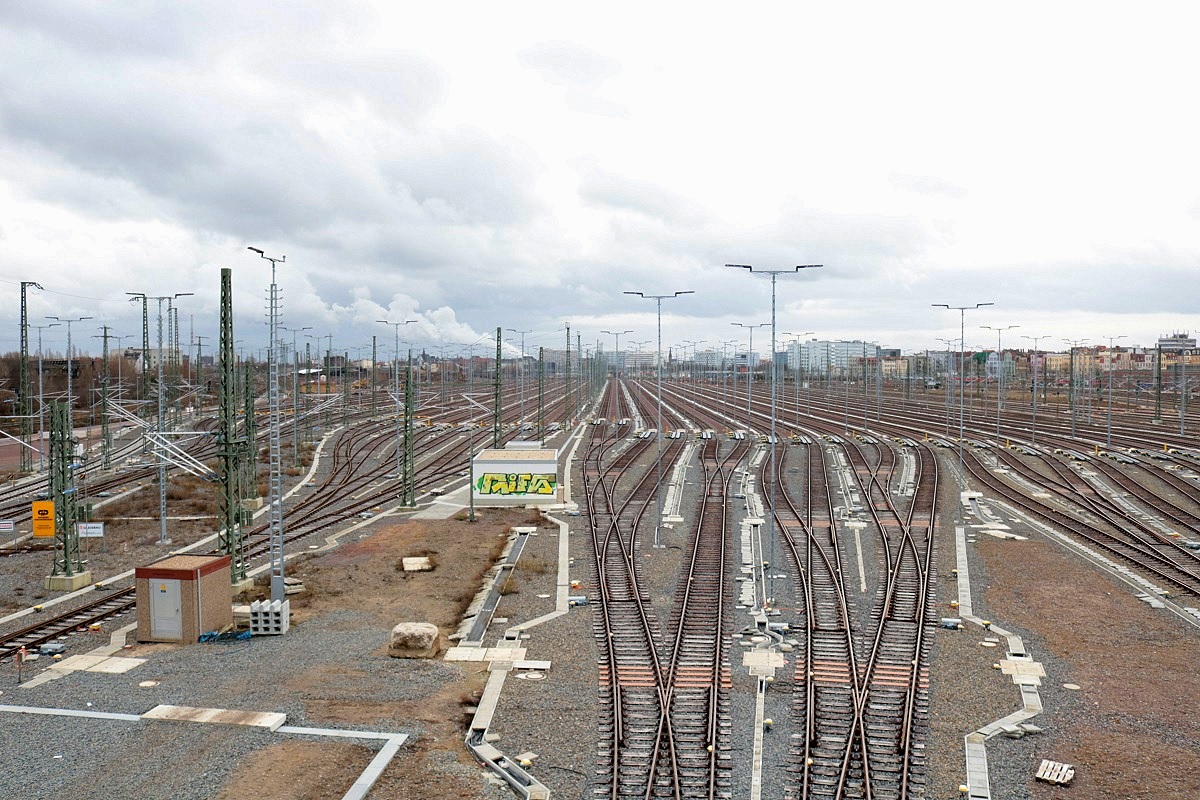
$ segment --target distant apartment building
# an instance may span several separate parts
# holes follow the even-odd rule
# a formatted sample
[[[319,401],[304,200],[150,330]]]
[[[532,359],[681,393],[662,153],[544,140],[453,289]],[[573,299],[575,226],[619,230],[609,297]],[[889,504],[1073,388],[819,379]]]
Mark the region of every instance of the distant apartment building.
[[[809,375],[824,375],[841,373],[853,366],[859,366],[864,358],[873,360],[880,357],[881,349],[877,344],[858,340],[814,340],[792,343],[787,347],[787,364],[789,369],[801,371]]]

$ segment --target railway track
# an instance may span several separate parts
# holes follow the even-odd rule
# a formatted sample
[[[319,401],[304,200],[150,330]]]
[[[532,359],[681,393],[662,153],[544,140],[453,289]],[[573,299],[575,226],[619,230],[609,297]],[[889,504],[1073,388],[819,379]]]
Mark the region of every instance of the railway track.
[[[0,659],[4,659],[22,648],[32,648],[79,630],[87,630],[89,626],[132,610],[135,605],[135,589],[130,588],[109,593],[80,607],[75,608],[47,619],[40,619],[34,623],[0,637]]]

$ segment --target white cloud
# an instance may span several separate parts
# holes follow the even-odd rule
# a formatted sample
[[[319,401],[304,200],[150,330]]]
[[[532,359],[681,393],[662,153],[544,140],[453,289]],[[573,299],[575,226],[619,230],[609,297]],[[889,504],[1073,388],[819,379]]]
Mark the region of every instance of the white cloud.
[[[696,290],[664,317],[665,342],[722,336],[730,321],[763,320],[770,313],[767,283],[720,267],[729,260],[777,266],[821,261],[821,274],[779,281],[779,327],[921,347],[957,327],[928,303],[994,301],[979,324],[1022,324],[1022,331],[1096,338],[1113,331],[1145,343],[1168,329],[1194,328],[1200,164],[1194,157],[1191,77],[1200,65],[1184,15],[1168,5],[1119,16],[1091,7],[990,8],[948,3],[917,7],[771,4],[718,13],[618,4],[587,11],[558,4],[473,8],[376,4],[124,4],[118,12],[78,2],[9,5],[0,10],[0,156],[7,166],[0,178],[0,300],[14,310],[17,282],[37,279],[49,290],[31,301],[31,314],[90,312],[120,330],[140,328],[123,292],[195,292],[180,305],[205,336],[215,333],[219,266],[234,267],[238,337],[261,342],[266,271],[245,244],[289,255],[281,276],[288,324],[315,326],[354,348],[385,332],[374,318],[419,318],[409,334],[423,346],[472,341],[500,326],[554,331],[569,319],[593,341],[604,327],[653,332],[653,309],[620,292]],[[0,340],[15,347],[15,310]]]

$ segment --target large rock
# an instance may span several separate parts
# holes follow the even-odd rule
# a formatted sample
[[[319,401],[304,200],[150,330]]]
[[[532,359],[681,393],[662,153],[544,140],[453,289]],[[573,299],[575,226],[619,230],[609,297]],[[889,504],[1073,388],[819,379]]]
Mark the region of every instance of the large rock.
[[[442,651],[442,640],[439,629],[436,625],[428,623],[407,622],[398,624],[392,629],[389,650],[389,655],[398,658],[434,658]]]

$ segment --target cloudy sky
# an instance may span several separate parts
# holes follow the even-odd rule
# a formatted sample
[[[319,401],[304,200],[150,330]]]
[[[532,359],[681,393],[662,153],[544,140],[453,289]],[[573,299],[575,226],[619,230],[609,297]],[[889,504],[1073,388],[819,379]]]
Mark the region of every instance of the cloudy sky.
[[[469,343],[497,327],[528,329],[527,346],[559,346],[565,322],[593,345],[602,330],[634,329],[621,343],[654,338],[653,304],[621,293],[696,292],[664,304],[663,343],[737,339],[732,323],[770,319],[769,279],[722,268],[723,263],[826,265],[778,281],[778,329],[918,349],[958,334],[959,315],[929,305],[996,303],[967,317],[967,347],[996,343],[979,325],[1021,325],[1008,336],[1044,335],[1043,348],[1069,336],[1152,344],[1159,333],[1199,328],[1200,148],[1194,84],[1200,68],[1190,4],[603,4],[585,12],[575,3],[77,3],[13,0],[0,7],[0,351],[18,347],[18,281],[35,279],[46,289],[30,298],[30,316],[94,316],[75,330],[78,343],[103,324],[136,337],[141,318],[124,293],[195,293],[181,301],[183,337],[216,334],[220,267],[233,268],[236,334],[249,348],[263,346],[269,267],[245,246],[288,256],[280,272],[285,324],[333,334],[336,351],[393,339],[377,318],[418,319],[404,334],[418,346]],[[48,348],[64,346],[57,329],[46,332]]]

